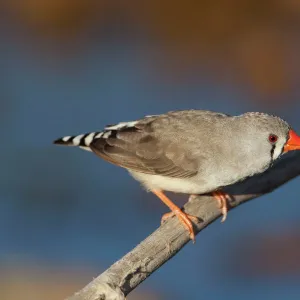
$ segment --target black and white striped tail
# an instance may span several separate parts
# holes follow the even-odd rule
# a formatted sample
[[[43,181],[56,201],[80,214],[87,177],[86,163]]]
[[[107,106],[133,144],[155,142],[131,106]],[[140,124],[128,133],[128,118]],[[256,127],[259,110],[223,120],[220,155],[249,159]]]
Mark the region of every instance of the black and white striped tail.
[[[54,141],[54,144],[69,146],[77,146],[83,149],[88,151],[92,151],[90,148],[91,143],[95,140],[101,138],[107,139],[108,138],[114,133],[118,132],[117,131],[125,129],[134,127],[138,121],[133,121],[131,122],[122,122],[115,125],[108,125],[110,126],[105,127],[104,131],[98,132],[93,132],[85,134],[81,134],[76,136],[66,136],[58,139]]]
[[[54,141],[54,144],[69,146],[77,146],[85,150],[90,151],[91,151],[90,147],[89,147],[92,142],[96,139],[100,138],[105,135],[105,131],[103,132],[93,132],[85,134],[81,134],[76,136],[66,136],[58,139]]]

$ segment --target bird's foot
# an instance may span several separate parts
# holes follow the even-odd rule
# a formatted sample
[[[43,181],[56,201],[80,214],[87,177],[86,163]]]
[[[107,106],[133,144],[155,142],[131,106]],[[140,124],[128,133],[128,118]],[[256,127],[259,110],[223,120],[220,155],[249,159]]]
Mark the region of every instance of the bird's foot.
[[[177,214],[176,213],[172,211],[168,213],[167,213],[162,216],[161,223],[162,224],[168,219],[173,216]],[[198,217],[193,216],[183,212],[181,210],[179,211],[186,215],[189,219],[195,223],[199,223],[199,221],[200,221]]]
[[[217,201],[218,201],[218,205],[221,211],[223,216],[221,222],[223,222],[226,220],[229,207],[228,201],[230,200],[230,195],[226,193],[219,191],[215,191],[217,192],[213,192],[212,194]]]
[[[161,224],[162,224],[169,218],[174,216],[175,215],[177,216],[179,220],[183,225],[189,232],[190,239],[195,243],[195,236],[192,222],[198,223],[199,222],[199,218],[196,217],[183,212],[182,210],[178,209],[174,209],[174,210],[170,212],[163,215],[161,220]]]
[[[190,238],[193,242],[194,244],[195,240],[195,235],[193,227],[192,221],[199,222],[199,219],[193,216],[191,216],[185,213],[166,196],[162,191],[156,190],[152,190],[153,193],[157,196],[168,206],[171,211],[171,213],[165,214],[162,218],[162,222],[163,222],[168,218],[171,216],[175,215],[177,216],[179,220],[187,230],[189,233]]]

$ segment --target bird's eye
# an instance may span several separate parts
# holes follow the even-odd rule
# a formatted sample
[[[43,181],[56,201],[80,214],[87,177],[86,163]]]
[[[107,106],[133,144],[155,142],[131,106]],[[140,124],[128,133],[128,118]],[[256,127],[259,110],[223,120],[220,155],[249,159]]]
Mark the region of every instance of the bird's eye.
[[[269,142],[273,144],[277,142],[278,138],[276,135],[272,134],[270,134],[269,137]]]

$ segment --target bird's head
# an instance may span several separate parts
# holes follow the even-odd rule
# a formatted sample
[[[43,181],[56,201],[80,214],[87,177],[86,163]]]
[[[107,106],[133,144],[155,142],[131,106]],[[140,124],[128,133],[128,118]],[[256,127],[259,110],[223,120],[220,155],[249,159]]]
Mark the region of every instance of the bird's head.
[[[284,153],[295,150],[300,150],[300,138],[287,122],[278,117],[266,114],[260,113],[247,113],[242,115],[244,119],[246,124],[248,124],[247,128],[250,128],[248,134],[252,135],[256,145],[256,148],[263,156],[266,152],[271,153],[267,155],[272,159],[270,160],[273,161],[280,157]],[[252,147],[254,146],[252,143]]]

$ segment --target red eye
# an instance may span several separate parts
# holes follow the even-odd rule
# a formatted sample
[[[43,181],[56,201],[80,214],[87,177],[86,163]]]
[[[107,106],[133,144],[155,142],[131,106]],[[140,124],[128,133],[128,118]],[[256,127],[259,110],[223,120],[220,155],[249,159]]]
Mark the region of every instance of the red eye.
[[[270,143],[276,143],[278,139],[278,137],[276,135],[272,134],[270,136],[269,134],[269,139]]]

